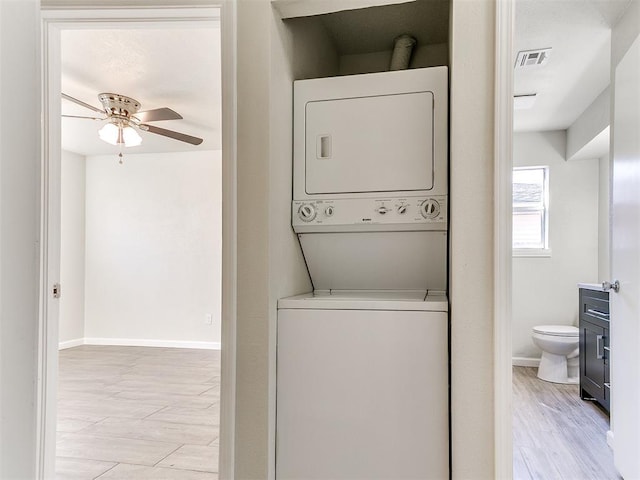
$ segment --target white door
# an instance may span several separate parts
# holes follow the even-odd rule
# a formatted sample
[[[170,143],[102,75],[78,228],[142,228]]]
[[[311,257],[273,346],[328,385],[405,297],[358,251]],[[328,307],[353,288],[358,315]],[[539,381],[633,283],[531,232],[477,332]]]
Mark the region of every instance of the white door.
[[[640,37],[638,37],[617,67],[615,74],[615,97],[612,202],[612,251],[611,266],[612,276],[620,282],[619,292],[610,292],[611,310],[611,402],[614,460],[615,466],[626,480],[640,479]]]

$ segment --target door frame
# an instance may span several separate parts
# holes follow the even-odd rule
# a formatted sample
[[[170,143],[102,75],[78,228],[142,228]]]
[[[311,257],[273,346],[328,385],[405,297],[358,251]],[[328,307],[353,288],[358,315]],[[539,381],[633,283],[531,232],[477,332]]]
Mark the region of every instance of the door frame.
[[[512,331],[511,327],[512,255],[512,185],[513,93],[513,48],[515,0],[496,0],[495,30],[494,149],[494,340],[494,460],[495,478],[508,479],[513,478],[512,405]]]
[[[53,285],[59,282],[60,262],[60,166],[61,162],[60,71],[60,31],[67,29],[90,28],[97,25],[114,24],[140,25],[163,22],[184,23],[219,21],[221,31],[222,127],[222,241],[221,388],[219,479],[230,479],[234,477],[236,310],[236,187],[236,4],[234,0],[214,0],[211,5],[189,5],[167,8],[115,7],[90,5],[62,8],[42,9],[42,120],[41,227],[39,324],[36,434],[37,438],[36,463],[36,479],[54,478],[55,474],[56,411],[58,368],[58,301],[51,296]]]

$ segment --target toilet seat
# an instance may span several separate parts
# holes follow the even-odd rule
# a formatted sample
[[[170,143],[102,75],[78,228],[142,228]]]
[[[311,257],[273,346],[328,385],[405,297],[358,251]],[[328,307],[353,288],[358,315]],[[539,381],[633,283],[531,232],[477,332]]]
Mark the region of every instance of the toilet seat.
[[[576,326],[562,325],[542,325],[533,327],[533,332],[539,334],[552,336],[573,337],[579,337],[579,330]]]

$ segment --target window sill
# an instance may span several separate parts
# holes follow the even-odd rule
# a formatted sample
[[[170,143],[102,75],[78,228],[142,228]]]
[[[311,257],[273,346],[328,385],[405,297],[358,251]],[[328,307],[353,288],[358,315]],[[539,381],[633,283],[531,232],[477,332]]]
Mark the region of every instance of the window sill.
[[[513,257],[536,257],[547,258],[551,257],[551,249],[545,249],[523,248],[513,248],[512,253]]]

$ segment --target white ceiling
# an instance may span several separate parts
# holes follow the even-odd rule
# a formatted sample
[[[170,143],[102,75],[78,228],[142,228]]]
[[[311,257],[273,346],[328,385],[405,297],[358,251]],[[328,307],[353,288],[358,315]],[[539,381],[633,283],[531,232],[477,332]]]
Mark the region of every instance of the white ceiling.
[[[534,108],[514,111],[514,131],[537,131],[567,129],[608,85],[610,76],[610,43],[611,29],[629,4],[630,0],[517,0],[515,11],[515,33],[513,58],[514,64],[518,51],[553,47],[547,65],[514,70],[514,95],[537,93]]]
[[[98,94],[104,92],[116,93],[132,97],[142,104],[141,110],[169,107],[183,116],[182,120],[150,122],[156,126],[203,138],[203,143],[197,146],[146,132],[139,132],[143,139],[141,146],[123,149],[123,153],[152,153],[220,149],[221,143],[220,30],[213,25],[207,27],[199,25],[188,28],[170,28],[66,30],[62,32],[61,47],[61,78],[62,92],[99,108]],[[62,149],[85,155],[117,154],[120,148],[100,141],[96,132],[105,122],[80,119],[62,118]],[[62,99],[62,114],[96,116],[94,112]]]

